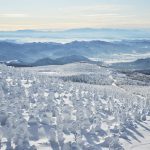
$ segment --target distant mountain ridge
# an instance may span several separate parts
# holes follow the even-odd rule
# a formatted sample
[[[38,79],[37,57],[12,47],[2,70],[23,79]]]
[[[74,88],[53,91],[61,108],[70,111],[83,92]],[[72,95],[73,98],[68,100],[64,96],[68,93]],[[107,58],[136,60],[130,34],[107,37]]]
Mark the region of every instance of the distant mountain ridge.
[[[40,66],[55,65],[61,65],[73,63],[80,62],[95,63],[99,63],[100,65],[100,62],[93,61],[83,56],[77,55],[70,55],[72,56],[61,57],[56,59],[52,59],[47,57],[48,58],[43,58],[36,61],[32,63],[27,63],[17,60],[13,61],[15,60],[3,62],[0,62],[7,65],[7,66],[22,67],[33,67]]]
[[[143,33],[150,32],[150,29],[134,29],[118,28],[71,28],[73,29],[59,30],[43,30],[27,29],[22,30],[8,31],[0,31],[0,32],[7,33],[31,33],[35,32],[33,33],[69,33],[67,32],[72,33],[76,33],[81,32],[79,33],[86,32],[106,32],[104,33],[109,32],[124,33],[130,32],[138,34],[137,33],[137,32],[139,33]]]
[[[85,61],[83,62],[93,62],[87,58],[83,56],[77,55],[72,55],[70,56],[62,57],[54,59],[46,58],[40,59],[30,65],[34,66],[38,66],[53,65],[62,65],[72,63]]]
[[[65,43],[69,41],[70,42],[76,40],[80,40],[78,41],[85,40],[106,40],[106,39],[110,41],[120,40],[124,40],[124,39],[128,40],[137,39],[135,40],[142,39],[150,39],[150,29],[123,29],[105,28],[78,28],[74,29],[62,30],[57,31],[51,30],[27,30],[7,31],[0,31],[0,39],[7,40],[16,40],[17,42],[21,42],[25,43],[31,41],[31,42],[35,42],[46,41],[44,42],[57,41],[64,42],[65,40]]]
[[[64,57],[72,55],[79,55],[84,56],[88,58],[102,58],[105,56],[117,54],[130,53],[145,53],[150,52],[150,40],[135,40],[129,41],[129,40],[113,42],[109,42],[103,41],[96,40],[92,41],[74,41],[66,44],[49,42],[47,43],[40,43],[42,42],[34,43],[36,42],[20,44],[16,43],[0,41],[0,61],[19,60],[23,61],[24,62],[33,62],[39,59],[48,57],[56,59],[54,58]]]
[[[146,58],[144,59],[139,59],[135,61],[131,62],[123,63],[115,63],[110,66],[117,69],[126,70],[141,70],[139,71],[146,70],[150,70],[150,58]]]

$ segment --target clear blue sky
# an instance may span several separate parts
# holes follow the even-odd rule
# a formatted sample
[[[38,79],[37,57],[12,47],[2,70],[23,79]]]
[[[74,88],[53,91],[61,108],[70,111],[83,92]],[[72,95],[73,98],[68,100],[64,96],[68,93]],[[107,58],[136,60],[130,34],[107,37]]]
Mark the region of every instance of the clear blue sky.
[[[31,29],[60,29],[81,28],[87,27],[96,28],[150,28],[150,0],[0,0],[0,30],[8,30]]]

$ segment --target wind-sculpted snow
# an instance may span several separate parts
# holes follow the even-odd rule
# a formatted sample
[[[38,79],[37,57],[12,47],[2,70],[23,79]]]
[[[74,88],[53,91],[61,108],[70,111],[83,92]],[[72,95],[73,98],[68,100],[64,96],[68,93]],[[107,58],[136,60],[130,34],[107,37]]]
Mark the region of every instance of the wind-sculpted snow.
[[[25,69],[18,69],[1,65],[0,66],[0,94],[1,98],[0,105],[0,149],[5,150],[83,150],[99,150],[104,149],[117,150],[121,150],[125,149],[124,144],[122,144],[122,139],[130,142],[133,138],[138,141],[138,136],[142,136],[139,129],[140,129],[139,125],[146,127],[142,123],[147,121],[150,114],[150,96],[149,92],[150,88],[149,86],[136,85],[134,81],[132,81],[133,85],[128,85],[127,81],[123,84],[118,84],[118,79],[126,79],[128,77],[118,73],[108,68],[97,67],[94,64],[91,70],[87,64],[83,64],[78,68],[82,69],[82,65],[88,68],[88,72],[95,72],[101,79],[98,84],[94,83],[90,84],[79,82],[73,82],[70,80],[62,81],[62,77],[65,73],[61,70],[64,68],[55,68],[55,71],[59,74],[58,70],[62,71],[62,75],[56,76],[41,73],[39,68]],[[100,81],[105,78],[105,84],[100,84]],[[66,70],[70,71],[68,66],[64,66]],[[76,74],[78,67],[74,68]],[[148,133],[150,130],[147,126]],[[96,67],[100,69],[96,71]],[[87,71],[84,69],[82,73]]]

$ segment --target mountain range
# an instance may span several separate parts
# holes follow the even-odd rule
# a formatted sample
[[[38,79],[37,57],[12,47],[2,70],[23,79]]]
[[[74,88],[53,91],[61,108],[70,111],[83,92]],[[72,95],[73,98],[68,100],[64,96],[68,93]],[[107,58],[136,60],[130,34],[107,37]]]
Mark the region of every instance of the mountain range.
[[[0,31],[0,37],[1,39],[5,39],[21,41],[25,41],[30,38],[33,41],[39,41],[35,38],[38,38],[39,40],[50,41],[52,38],[53,40],[54,41],[60,39],[67,39],[68,41],[72,41],[72,39],[77,40],[102,40],[106,39],[111,40],[134,39],[150,39],[150,29],[120,29],[102,28],[79,28],[75,29],[72,29],[59,31],[43,30],[27,30],[9,31]]]
[[[33,62],[40,59],[46,58],[46,57],[55,59],[60,57],[64,57],[72,55],[79,55],[84,56],[88,58],[101,58],[108,57],[112,55],[125,54],[137,54],[149,53],[150,51],[150,40],[125,40],[121,41],[114,42],[98,41],[75,41],[68,43],[64,44],[60,43],[47,42],[43,43],[39,42],[27,43],[15,43],[3,41],[0,42],[0,61],[18,60],[29,63]]]
[[[135,61],[131,62],[121,63],[115,63],[109,66],[114,68],[116,69],[123,70],[134,70],[132,71],[136,70],[134,71],[148,72],[146,71],[150,72],[150,58],[147,58],[143,59],[139,59]]]
[[[40,66],[55,65],[61,65],[73,63],[80,62],[84,63],[87,62],[85,63],[99,64],[99,66],[102,62],[93,61],[83,56],[77,55],[70,55],[72,56],[61,57],[56,59],[52,59],[47,57],[47,58],[40,59],[32,63],[28,63],[17,60],[5,61],[1,61],[0,63],[2,63],[8,66],[21,67],[35,67]]]

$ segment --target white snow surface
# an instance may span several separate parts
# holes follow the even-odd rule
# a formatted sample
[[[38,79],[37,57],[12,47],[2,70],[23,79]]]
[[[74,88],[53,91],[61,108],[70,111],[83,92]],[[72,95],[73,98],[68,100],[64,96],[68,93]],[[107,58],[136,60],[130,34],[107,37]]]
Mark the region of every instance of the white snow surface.
[[[75,63],[61,66],[52,66],[28,68],[19,68],[7,67],[4,65],[0,65],[0,93],[1,97],[0,106],[0,149],[3,150],[9,149],[16,150],[75,150],[124,150],[150,150],[150,144],[150,87],[145,80],[134,80],[125,74],[116,71],[112,69],[98,66],[93,64],[81,63]],[[144,74],[142,77],[145,78]]]

